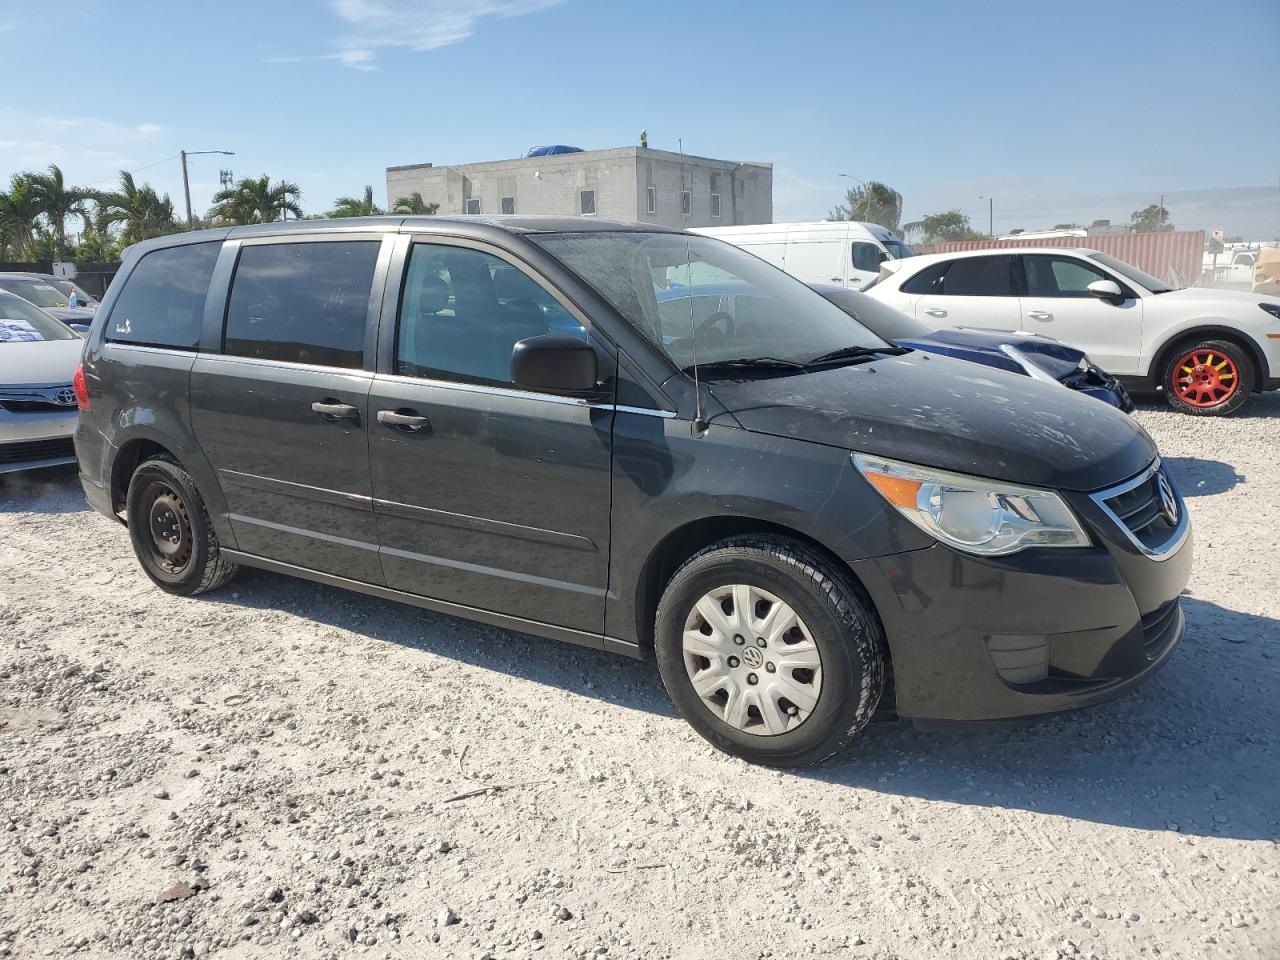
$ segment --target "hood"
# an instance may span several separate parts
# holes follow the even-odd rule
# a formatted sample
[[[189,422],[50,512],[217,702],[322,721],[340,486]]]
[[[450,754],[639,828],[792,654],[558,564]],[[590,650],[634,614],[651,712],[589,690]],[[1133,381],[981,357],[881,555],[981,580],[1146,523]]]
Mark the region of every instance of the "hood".
[[[14,341],[0,343],[0,386],[38,386],[70,384],[81,355],[85,341],[77,337],[67,340],[35,341]]]
[[[1118,410],[1060,386],[941,356],[912,353],[865,363],[792,374],[759,376],[707,384],[717,399],[747,430],[811,441],[953,471],[1042,487],[1082,491],[1101,489],[1137,474],[1156,457],[1156,446],[1142,429]]]
[[[1022,366],[1004,350],[1005,346],[1013,347],[1051,377],[1060,380],[1079,371],[1086,356],[1084,352],[1047,337],[999,331],[965,330],[941,330],[922,337],[916,337],[895,341],[900,345],[975,362],[1021,374]]]
[[[1280,296],[1273,294],[1264,294],[1247,291],[1202,287],[1188,287],[1153,295],[1158,301],[1212,301],[1245,304],[1257,304],[1263,302],[1280,304]]]

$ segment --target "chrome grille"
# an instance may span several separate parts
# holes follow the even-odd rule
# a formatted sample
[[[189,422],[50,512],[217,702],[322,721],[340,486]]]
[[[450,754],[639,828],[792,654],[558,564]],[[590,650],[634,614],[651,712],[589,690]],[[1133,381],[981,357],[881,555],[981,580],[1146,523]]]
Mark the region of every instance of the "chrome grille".
[[[1123,484],[1090,495],[1141,552],[1154,559],[1163,559],[1177,550],[1190,530],[1184,502],[1160,461],[1156,460],[1142,473]]]
[[[71,383],[42,386],[0,387],[0,408],[16,413],[31,412],[69,411],[77,407]]]

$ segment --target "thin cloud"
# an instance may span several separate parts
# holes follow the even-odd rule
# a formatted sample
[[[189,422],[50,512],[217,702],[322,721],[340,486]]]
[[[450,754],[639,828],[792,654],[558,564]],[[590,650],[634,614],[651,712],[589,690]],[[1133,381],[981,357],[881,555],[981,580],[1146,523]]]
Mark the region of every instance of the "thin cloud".
[[[352,69],[367,72],[377,70],[376,58],[379,51],[394,49],[426,52],[463,41],[472,35],[478,23],[486,19],[505,19],[534,13],[560,4],[564,0],[330,0],[331,9],[348,27],[338,41],[339,49],[335,52],[311,56],[283,56],[268,58],[267,63],[288,63],[330,61]]]

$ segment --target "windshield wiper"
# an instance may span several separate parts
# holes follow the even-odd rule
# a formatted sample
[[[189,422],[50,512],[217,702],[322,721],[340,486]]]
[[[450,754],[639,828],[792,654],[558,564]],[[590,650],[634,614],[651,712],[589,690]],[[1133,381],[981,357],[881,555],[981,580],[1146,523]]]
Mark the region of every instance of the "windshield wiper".
[[[806,366],[812,366],[824,363],[850,359],[870,358],[877,355],[899,355],[908,352],[906,348],[889,346],[877,347],[850,346],[840,348],[818,356],[807,362]]]
[[[737,358],[703,362],[696,364],[698,371],[713,370],[723,368],[732,368],[749,367],[767,369],[804,369],[806,365],[800,362],[765,356],[759,357]],[[695,365],[684,367],[684,372],[692,372]]]

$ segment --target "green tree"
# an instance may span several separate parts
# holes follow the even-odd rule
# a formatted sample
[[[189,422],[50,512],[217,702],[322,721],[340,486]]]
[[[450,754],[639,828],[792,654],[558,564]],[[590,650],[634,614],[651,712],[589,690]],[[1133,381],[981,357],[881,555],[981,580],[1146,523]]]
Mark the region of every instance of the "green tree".
[[[97,201],[97,225],[100,233],[117,224],[123,224],[121,238],[126,246],[143,240],[176,232],[178,228],[175,218],[174,206],[167,193],[161,198],[149,184],[137,185],[129,171],[120,171],[120,189],[100,194]]]
[[[1175,229],[1172,223],[1170,223],[1168,210],[1162,204],[1156,203],[1148,206],[1131,214],[1130,230],[1134,233],[1146,233],[1167,232]]]
[[[372,186],[366,185],[362,197],[358,198],[346,196],[337,198],[334,209],[327,215],[334,218],[340,218],[381,215],[385,212],[375,204]]]
[[[878,224],[894,231],[899,229],[904,199],[901,194],[883,182],[873,180],[846,191],[845,204],[836,206],[828,219],[868,222]]]
[[[39,201],[33,192],[28,173],[12,174],[8,190],[0,193],[0,234],[5,238],[4,245],[18,260],[35,260],[36,239],[40,228],[41,209]]]
[[[50,164],[47,173],[27,173],[31,191],[52,230],[56,258],[60,260],[64,258],[66,245],[66,221],[68,217],[79,217],[88,231],[92,226],[91,212],[86,202],[94,198],[94,192],[88,189],[67,186],[62,172],[56,164]]]
[[[417,215],[435,215],[439,209],[439,202],[425,203],[420,192],[415,191],[407,197],[400,197],[392,205],[390,212],[394,214]]]
[[[108,232],[97,230],[85,231],[80,241],[71,249],[71,256],[72,260],[79,263],[88,262],[114,262],[120,259],[121,247],[112,234]]]
[[[267,174],[258,178],[243,178],[231,187],[223,189],[213,196],[214,204],[209,213],[209,219],[218,223],[240,224],[263,223],[286,219],[290,213],[296,219],[302,219],[302,210],[298,202],[302,196],[296,184],[282,180],[272,185]]]
[[[968,216],[957,209],[924,216],[920,222],[925,244],[941,242],[981,239],[986,235],[972,229]]]

